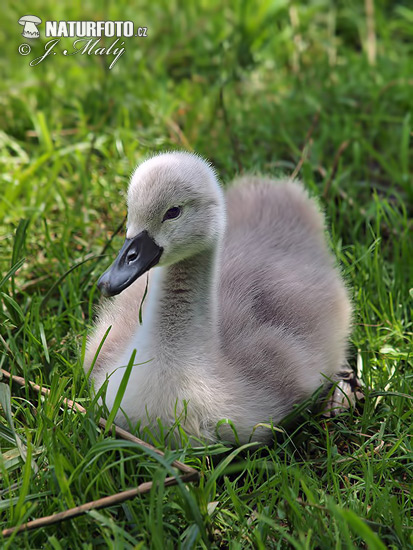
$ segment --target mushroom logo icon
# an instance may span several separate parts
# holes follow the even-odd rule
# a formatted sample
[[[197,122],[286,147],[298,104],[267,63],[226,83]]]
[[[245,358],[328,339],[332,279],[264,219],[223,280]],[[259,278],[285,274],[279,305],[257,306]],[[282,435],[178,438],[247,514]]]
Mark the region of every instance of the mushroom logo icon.
[[[20,18],[18,22],[20,25],[24,26],[22,36],[26,38],[39,38],[40,34],[37,27],[42,21],[39,17],[32,15],[27,15]]]

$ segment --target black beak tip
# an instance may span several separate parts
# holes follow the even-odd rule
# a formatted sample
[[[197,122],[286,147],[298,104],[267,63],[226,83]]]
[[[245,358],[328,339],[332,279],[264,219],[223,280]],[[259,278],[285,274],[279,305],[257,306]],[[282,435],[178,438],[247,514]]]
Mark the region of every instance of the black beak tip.
[[[109,281],[106,273],[104,273],[99,279],[97,285],[98,288],[104,297],[109,297],[112,295],[110,287],[110,283]]]
[[[112,265],[99,279],[97,285],[102,294],[106,297],[115,296],[131,285],[135,280],[159,262],[163,249],[156,244],[145,230],[135,237],[126,240],[116,259]]]

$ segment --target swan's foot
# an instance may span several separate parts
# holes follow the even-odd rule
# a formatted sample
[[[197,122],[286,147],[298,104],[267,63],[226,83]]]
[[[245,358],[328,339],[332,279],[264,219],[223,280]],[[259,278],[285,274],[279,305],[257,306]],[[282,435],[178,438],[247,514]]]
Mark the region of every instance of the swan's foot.
[[[364,396],[362,389],[362,382],[351,369],[344,369],[339,373],[337,375],[337,382],[335,385],[333,392],[326,402],[323,411],[323,416],[329,417],[333,417],[350,408],[354,407],[357,401],[363,400]]]

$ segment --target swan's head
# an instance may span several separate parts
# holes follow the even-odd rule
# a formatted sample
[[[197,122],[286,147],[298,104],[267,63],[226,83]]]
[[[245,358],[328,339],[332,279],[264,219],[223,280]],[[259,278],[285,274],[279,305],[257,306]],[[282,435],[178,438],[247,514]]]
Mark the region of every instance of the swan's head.
[[[223,194],[214,171],[208,163],[196,155],[183,152],[172,152],[153,157],[139,165],[132,176],[128,192],[128,216],[126,241],[113,265],[100,279],[98,285],[103,294],[111,296],[120,293],[154,265],[168,265],[173,264],[216,246],[225,229],[225,206]]]

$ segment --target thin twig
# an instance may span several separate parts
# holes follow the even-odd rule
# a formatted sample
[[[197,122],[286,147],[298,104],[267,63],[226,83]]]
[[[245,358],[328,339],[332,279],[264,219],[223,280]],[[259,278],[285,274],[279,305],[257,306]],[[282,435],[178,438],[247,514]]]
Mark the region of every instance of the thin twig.
[[[99,259],[98,262],[105,254],[107,249],[108,249],[116,235],[120,232],[124,225],[127,219],[127,215],[125,215],[120,223],[113,233],[110,238],[105,244],[98,255]]]
[[[310,150],[312,143],[312,135],[318,123],[320,114],[320,109],[315,114],[311,125],[306,135],[300,159],[291,176],[291,179],[295,179],[300,171],[304,161],[308,158],[308,154]]]
[[[336,174],[340,158],[349,145],[351,140],[347,140],[342,142],[337,151],[334,158],[333,163],[332,170],[330,175],[325,185],[323,193],[323,198],[326,199],[328,195],[332,182]]]
[[[50,132],[52,137],[60,136],[73,135],[77,135],[81,130],[82,132],[83,128],[66,128],[68,129],[63,129],[55,131]],[[27,130],[25,133],[26,136],[32,138],[38,138],[39,134],[40,133],[34,130]],[[98,129],[98,126],[87,126],[85,129],[89,131],[94,131]]]
[[[138,487],[124,491],[86,503],[52,515],[42,517],[28,522],[16,527],[5,529],[1,532],[4,538],[16,532],[21,532],[51,525],[69,519],[79,516],[91,510],[100,509],[116,505],[133,498],[140,494],[144,494],[149,492],[153,485],[153,481],[141,483]],[[165,487],[176,485],[180,481],[185,482],[194,481],[198,478],[198,474],[194,469],[193,473],[186,474],[179,478],[173,477],[169,477],[165,478],[164,483]]]
[[[122,220],[113,233],[102,248],[100,252],[96,257],[96,261],[91,268],[87,271],[85,276],[81,284],[81,288],[88,280],[89,276],[98,264],[105,256],[107,250],[110,246],[112,242],[117,235],[122,229],[127,219],[127,215],[125,215]]]
[[[14,355],[11,350],[8,344],[0,334],[0,341],[3,345],[11,357],[14,357]],[[5,372],[7,372],[6,370]]]
[[[178,138],[180,143],[179,144],[184,146],[186,150],[193,152],[193,148],[190,144],[184,133],[180,127],[178,123],[177,123],[172,119],[168,119],[167,118],[166,123],[169,128]]]
[[[117,426],[113,425],[112,427],[118,437],[138,444],[148,449],[161,456],[165,456],[163,452],[155,447]],[[40,386],[29,380],[27,381],[22,377],[10,374],[9,372],[3,369],[0,369],[1,374],[8,380],[11,380],[21,386],[25,387],[29,384],[33,390],[45,396],[50,395],[50,390]],[[179,461],[176,460],[171,464],[182,472],[186,474],[198,475],[197,471],[191,467]],[[76,402],[63,397],[62,401],[70,409],[74,409],[78,412],[83,414],[87,413],[86,409]],[[106,420],[101,417],[98,422],[99,426],[105,429],[107,424]]]
[[[51,274],[49,273],[38,277],[34,279],[29,280],[25,283],[21,285],[19,285],[20,292],[22,292],[26,290],[30,287],[50,278]]]
[[[308,142],[306,142],[303,148],[300,159],[295,168],[291,176],[291,179],[295,179],[300,171],[305,160],[307,160],[309,151],[312,145],[313,141],[311,138]]]

